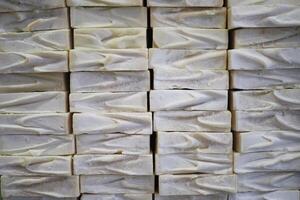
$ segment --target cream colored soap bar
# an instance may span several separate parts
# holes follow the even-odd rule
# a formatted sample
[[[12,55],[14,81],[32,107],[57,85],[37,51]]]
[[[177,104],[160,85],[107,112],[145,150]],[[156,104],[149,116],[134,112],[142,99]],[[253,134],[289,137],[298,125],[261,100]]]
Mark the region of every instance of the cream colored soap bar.
[[[214,131],[229,132],[231,128],[231,113],[228,111],[161,111],[154,113],[154,127],[155,131],[210,131]]]
[[[104,114],[96,113],[91,113],[73,114],[73,130],[74,134],[102,134],[114,133],[137,134],[141,134],[152,135],[152,115],[150,112],[146,113],[127,113],[121,112],[119,113],[102,113]]]
[[[46,175],[65,176],[72,175],[71,162],[71,156],[43,156],[39,157],[23,156],[0,156],[0,175],[7,175],[11,176],[18,175],[40,175],[44,176]]]
[[[69,30],[53,30],[52,31],[48,31],[26,32],[12,32],[0,33],[0,52],[22,52],[22,53],[46,51],[65,50],[70,50],[70,34]]]
[[[120,93],[74,93],[70,94],[70,112],[147,112],[147,92],[122,92]]]
[[[147,48],[147,43],[146,28],[88,28],[84,29],[74,29],[74,43],[75,49],[80,48],[90,49],[88,48],[96,49],[128,49]]]
[[[228,92],[224,90],[225,91],[219,90],[221,91],[213,90],[152,90],[150,93],[150,111],[159,111],[166,110],[164,111],[181,110],[187,110],[185,111],[194,110],[227,110]]]
[[[23,11],[27,11],[39,9],[49,9],[65,7],[65,0],[53,0],[49,1],[39,0],[0,0],[0,12],[8,12]]]
[[[81,176],[80,180],[81,188],[81,193],[98,194],[149,194],[154,193],[154,176],[139,176],[117,175],[89,175],[87,176]]]
[[[230,7],[234,6],[255,5],[296,5],[300,6],[300,1],[298,0],[242,0],[244,1],[238,0],[228,0],[228,6]]]
[[[92,135],[88,134],[76,135],[76,140],[77,154],[125,154],[129,155],[133,154],[150,154],[150,135],[137,135],[115,134],[97,134]]]
[[[186,28],[173,28],[170,27],[166,28],[153,28],[153,48],[174,49],[228,49],[228,31],[225,29],[208,29]]]
[[[162,196],[158,194],[156,194],[155,197],[156,200],[228,200],[228,196],[227,194],[223,194],[207,195],[189,195],[181,196],[183,195],[173,196]]]
[[[22,176],[1,176],[1,186],[2,192],[1,190],[2,197],[44,197],[66,198],[69,197],[77,197],[80,195],[79,186],[79,176],[58,176],[48,177],[28,176],[30,177]]]
[[[67,0],[68,7],[69,6],[83,6],[87,7],[96,6],[106,6],[110,7],[117,6],[143,6],[143,0]]]
[[[120,200],[152,200],[152,195],[150,194],[114,194],[108,195],[102,194],[104,195],[98,194],[100,195],[93,194],[95,195],[88,194],[84,194],[81,196],[81,200],[115,200],[113,199]]]
[[[151,27],[179,27],[202,28],[220,28],[224,29],[226,26],[226,8],[151,8]]]
[[[81,72],[71,73],[70,82],[71,92],[127,92],[131,92],[146,91],[150,90],[150,75],[148,71],[140,71],[138,72]]]
[[[153,7],[222,7],[223,5],[223,0],[148,0],[148,6]]]
[[[79,71],[131,71],[148,70],[148,49],[103,49],[101,50],[70,50],[70,71],[74,72]]]
[[[204,70],[225,70],[227,65],[227,52],[224,50],[191,50],[161,49],[149,49],[149,60],[150,68],[155,69],[166,69],[170,70],[175,69],[187,69],[191,71],[195,71],[203,69]]]
[[[285,199],[292,200],[299,200],[300,196],[300,195],[299,191],[293,190],[282,190],[280,191],[262,192],[248,192],[233,194],[229,196],[229,200],[260,200],[264,199],[273,200],[281,200]]]
[[[236,175],[201,175],[197,175],[163,175],[159,176],[159,189],[160,195],[164,196],[193,195],[213,195],[223,193],[236,193]]]

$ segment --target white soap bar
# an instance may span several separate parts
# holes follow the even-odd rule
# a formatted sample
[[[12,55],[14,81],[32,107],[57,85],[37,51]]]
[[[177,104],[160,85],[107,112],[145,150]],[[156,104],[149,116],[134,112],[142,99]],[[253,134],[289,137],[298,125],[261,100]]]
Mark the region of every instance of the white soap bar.
[[[110,7],[117,6],[143,6],[143,0],[67,0],[67,5],[71,7],[72,6],[83,6],[87,7],[100,6],[106,6]]]
[[[289,28],[271,28],[239,29],[234,31],[233,34],[234,43],[234,48],[289,48],[300,47],[300,28],[298,27],[291,27]]]
[[[189,195],[213,195],[223,193],[236,193],[236,175],[198,175],[194,175],[163,175],[159,176],[159,191],[160,195],[165,196],[170,195],[168,196]]]
[[[272,49],[239,49],[229,50],[228,55],[229,60],[228,61],[228,68],[231,70],[264,70],[281,69],[285,69],[300,68],[300,58],[299,56],[300,52],[300,48],[276,48]]]
[[[86,176],[80,176],[81,191],[82,193],[97,194],[149,194],[154,193],[154,176],[138,176],[118,175],[90,175]]]
[[[74,29],[74,43],[75,49],[80,48],[90,49],[88,48],[96,49],[128,49],[147,48],[147,44],[146,28],[88,28],[84,29]]]
[[[122,92],[120,93],[71,93],[69,98],[70,104],[70,112],[147,112],[147,92]]]
[[[98,194],[100,195],[94,194],[84,194],[81,196],[81,200],[152,200],[152,194],[113,194],[109,195],[103,194],[104,195]]]
[[[253,152],[279,151],[285,152],[300,151],[300,135],[298,131],[252,131],[254,132],[236,133],[236,139],[235,150],[242,153]]]
[[[70,82],[71,92],[131,92],[146,91],[150,90],[150,76],[149,71],[140,71],[136,72],[79,72],[71,73]]]
[[[233,140],[232,133],[225,133],[203,132],[157,132],[157,153],[160,154],[195,153],[232,153],[232,148]]]
[[[207,195],[189,195],[181,196],[183,195],[173,196],[162,196],[158,194],[155,195],[155,200],[228,200],[228,196],[227,194],[223,194]]]
[[[65,7],[65,0],[53,0],[49,1],[41,0],[0,0],[0,12],[6,12],[23,11],[27,11],[39,9],[49,9]]]
[[[1,176],[1,186],[2,192],[1,190],[2,197],[53,197],[60,198],[73,197],[77,197],[80,195],[79,186],[79,176],[61,176],[45,177],[31,176],[27,177],[23,176]]]
[[[150,111],[159,111],[166,110],[164,111],[180,110],[184,110],[188,111],[195,110],[227,110],[228,98],[228,92],[225,90],[184,90],[152,90],[150,93]]]
[[[229,7],[235,6],[248,5],[296,5],[300,6],[300,1],[298,0],[242,0],[244,1],[238,0],[227,0],[227,3]],[[284,197],[283,199],[285,199]]]
[[[255,111],[262,110],[300,110],[300,89],[283,89],[281,90],[262,90],[240,91],[233,91],[231,97],[232,95],[231,108],[233,110],[251,110]]]
[[[179,27],[202,28],[215,28],[226,29],[226,8],[151,8],[151,27]]]
[[[228,49],[228,31],[225,29],[208,29],[186,28],[177,28],[167,27],[169,28],[163,27],[165,28],[153,28],[153,48],[176,49]]]
[[[229,196],[229,200],[261,200],[265,199],[270,200],[281,200],[285,199],[292,200],[299,200],[300,196],[300,195],[299,191],[293,190],[283,190],[279,191],[263,192],[246,192],[242,193],[232,194]]]
[[[73,114],[73,130],[74,134],[103,134],[114,133],[135,134],[141,134],[152,135],[152,115],[150,112],[146,113],[127,113],[122,112],[118,113],[91,113]]]
[[[190,89],[197,90],[195,89],[212,90],[225,90],[229,88],[229,76],[228,71],[222,70],[199,70],[195,71],[187,69],[174,69],[170,70],[166,69],[154,69],[154,89],[158,90],[171,89]]]
[[[95,135],[88,134],[76,135],[76,142],[77,154],[134,154],[150,154],[150,135],[137,135],[115,134],[93,134]]]
[[[91,50],[80,50],[70,50],[70,71],[74,72],[79,71],[131,71],[148,70],[148,49],[113,49]]]
[[[49,112],[53,113],[58,112],[67,112],[68,108],[67,101],[67,92],[35,92],[33,93],[0,93],[0,113],[40,113]]]
[[[223,5],[223,0],[148,0],[148,6],[153,7],[222,7]]]
[[[231,128],[231,113],[228,111],[162,111],[154,113],[154,127],[155,131],[212,131],[229,132]]]
[[[0,33],[0,52],[20,52],[24,53],[29,52],[52,51],[59,50],[70,50],[70,30],[53,30],[51,31],[47,31],[27,32],[12,32]]]
[[[204,70],[225,70],[227,67],[227,52],[224,50],[190,50],[162,49],[149,49],[149,67],[155,69],[166,69],[170,70],[175,69],[187,69],[191,71],[195,71],[203,69]]]
[[[71,155],[75,152],[74,137],[73,135],[66,135],[62,136],[54,135],[20,135],[22,134],[14,135],[10,135],[0,134],[0,141],[1,144],[0,149],[0,155],[8,155],[31,156],[52,156],[67,155]]]
[[[61,176],[65,176],[72,175],[71,163],[72,161],[71,156],[43,156],[39,157],[23,156],[0,156],[0,175],[7,175],[11,176],[18,175],[34,175],[45,176],[50,175]]]
[[[16,197],[2,198],[2,200],[79,200],[75,197],[65,198],[59,198],[46,196],[42,196],[40,197]]]
[[[233,113],[233,122],[232,126],[235,131],[262,131],[285,130],[291,130],[293,131],[300,130],[300,126],[299,122],[300,118],[300,111],[244,111],[236,111],[234,112]]]
[[[242,70],[232,71],[230,75],[231,75],[231,88],[236,89],[281,89],[296,88],[300,88],[300,68],[296,69],[288,69],[266,70],[246,71]]]

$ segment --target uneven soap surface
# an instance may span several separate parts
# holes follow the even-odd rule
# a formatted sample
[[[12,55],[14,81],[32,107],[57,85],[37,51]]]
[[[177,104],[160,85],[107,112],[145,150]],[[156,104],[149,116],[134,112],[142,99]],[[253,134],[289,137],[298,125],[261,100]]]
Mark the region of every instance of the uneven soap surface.
[[[49,1],[39,0],[0,0],[0,12],[5,12],[24,11],[28,11],[38,9],[49,9],[65,7],[65,0],[53,0]]]
[[[197,200],[201,199],[210,200],[228,200],[228,196],[227,194],[223,194],[207,195],[187,195],[181,196],[183,195],[173,196],[163,196],[156,194],[155,197],[156,200]]]
[[[223,0],[148,0],[148,5],[156,7],[154,6],[161,7],[159,6],[166,7],[168,6],[173,7],[219,7],[223,6]]]
[[[98,194],[100,195],[95,194],[89,195],[91,194],[84,194],[81,196],[81,200],[100,200],[98,199],[105,200],[110,200],[114,199],[121,200],[152,200],[152,194],[113,194],[109,195],[103,194],[104,195]]]
[[[67,0],[67,5],[70,6],[90,6],[88,7],[97,6],[111,6],[109,7],[118,6],[142,6],[143,4],[143,0]]]
[[[247,5],[300,5],[300,2],[297,0],[242,0],[244,1],[238,0],[228,0],[228,6],[232,6]]]
[[[230,195],[229,200],[253,200],[270,199],[278,200],[285,199],[294,200],[298,200],[300,195],[299,191],[295,190],[280,190],[280,191],[262,192],[247,192],[234,194]]]

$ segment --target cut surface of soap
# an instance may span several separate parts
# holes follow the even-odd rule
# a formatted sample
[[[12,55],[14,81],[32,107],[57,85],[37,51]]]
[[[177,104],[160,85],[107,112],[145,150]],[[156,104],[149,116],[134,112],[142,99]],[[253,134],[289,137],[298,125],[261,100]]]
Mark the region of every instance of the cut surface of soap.
[[[46,9],[61,8],[66,6],[65,4],[65,0],[50,0],[52,1],[36,0],[0,0],[0,12],[8,12],[23,11],[27,11],[39,9]]]
[[[45,196],[41,196],[43,197],[14,197],[2,198],[2,200],[79,200],[75,197],[65,198],[60,198]]]
[[[142,6],[143,4],[143,0],[67,0],[67,5],[70,6],[75,6],[73,7],[82,6],[90,7],[99,6],[106,6],[110,7],[117,6]]]
[[[120,200],[152,200],[152,194],[113,194],[109,195],[103,194],[104,195],[98,194],[100,195],[94,194],[84,194],[81,196],[81,200],[115,200],[113,199]]]
[[[192,7],[222,7],[223,5],[223,0],[148,0],[148,6],[153,7]]]
[[[229,200],[261,200],[263,199],[278,200],[286,199],[291,200],[299,200],[300,195],[299,191],[295,190],[283,190],[279,191],[263,192],[246,192],[242,193],[232,194],[229,196]]]
[[[248,5],[295,5],[300,6],[300,1],[296,0],[242,0],[244,1],[238,0],[228,0],[227,2],[229,7],[235,6]]]
[[[207,195],[188,195],[168,196],[164,196],[157,194],[156,193],[155,198],[157,200],[228,200],[228,196],[227,194],[223,194]]]

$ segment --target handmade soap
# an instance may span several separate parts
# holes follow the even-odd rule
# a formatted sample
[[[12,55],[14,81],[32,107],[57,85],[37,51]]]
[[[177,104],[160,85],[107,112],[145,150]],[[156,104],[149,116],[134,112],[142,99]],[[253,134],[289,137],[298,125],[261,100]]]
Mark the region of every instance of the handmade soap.
[[[75,197],[71,198],[72,197],[68,198],[59,198],[46,196],[43,196],[39,197],[14,197],[6,198],[2,198],[2,200],[79,200]]]
[[[100,195],[94,194],[84,194],[81,196],[81,200],[114,200],[112,199],[121,200],[152,200],[152,195],[150,194],[113,194],[109,195],[103,194],[104,195],[98,194]]]
[[[49,1],[41,0],[0,0],[0,12],[8,12],[23,11],[27,11],[39,9],[49,9],[65,7],[65,0],[53,0]]]
[[[148,0],[148,5],[151,7],[222,7],[223,5],[223,0]]]
[[[111,7],[116,6],[142,6],[143,4],[143,0],[67,0],[68,7],[69,6],[83,6],[87,7],[92,6],[107,6]]]
[[[162,196],[158,194],[155,195],[155,199],[158,200],[228,200],[228,195],[224,193],[224,194],[206,195],[189,195],[181,196],[183,195],[173,196]]]
[[[285,199],[292,200],[299,200],[300,196],[300,195],[299,191],[293,190],[283,190],[279,191],[263,192],[246,192],[242,193],[232,194],[229,196],[229,200],[260,200],[264,199],[273,200],[281,200]]]
[[[227,0],[228,5],[229,7],[233,6],[248,5],[296,5],[300,6],[300,1],[298,0],[242,0],[244,1],[238,0]]]

